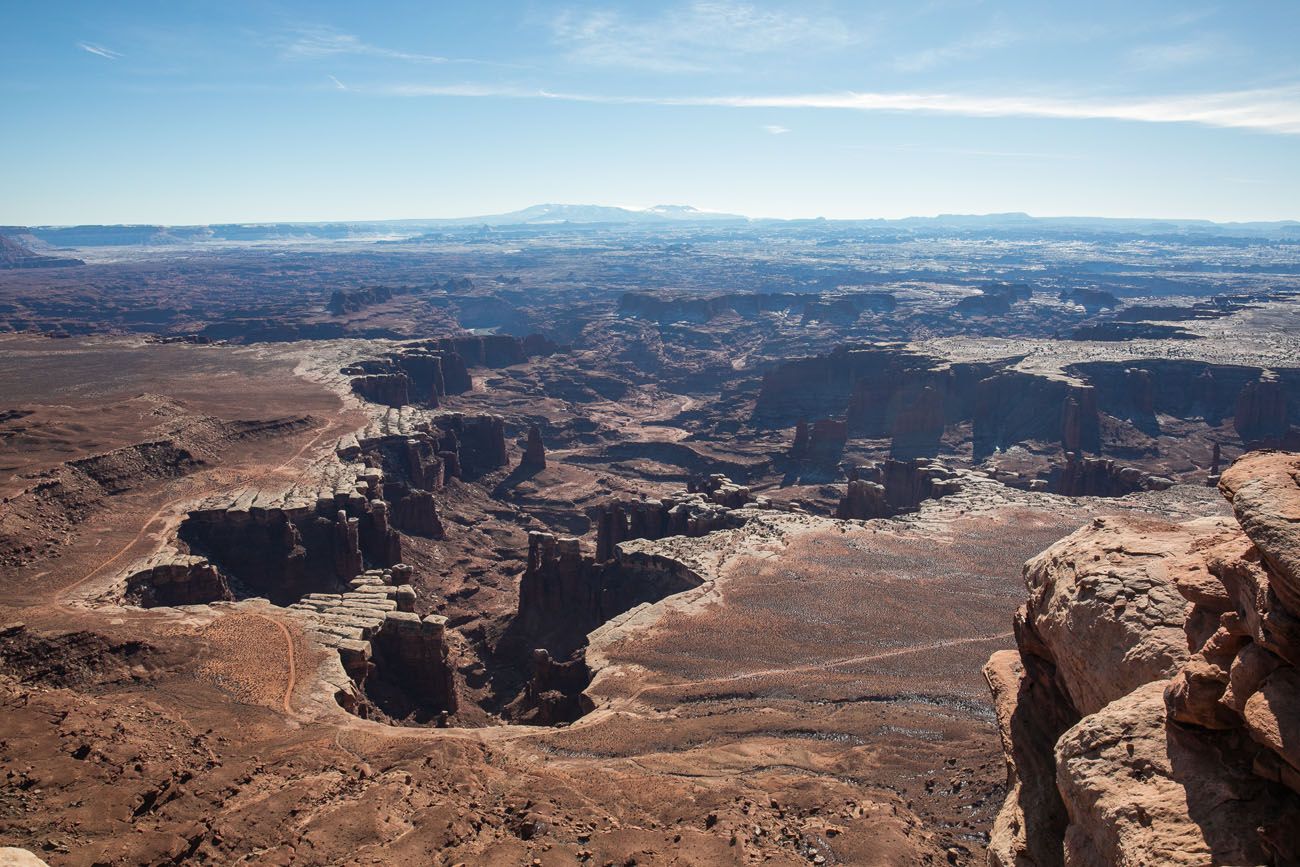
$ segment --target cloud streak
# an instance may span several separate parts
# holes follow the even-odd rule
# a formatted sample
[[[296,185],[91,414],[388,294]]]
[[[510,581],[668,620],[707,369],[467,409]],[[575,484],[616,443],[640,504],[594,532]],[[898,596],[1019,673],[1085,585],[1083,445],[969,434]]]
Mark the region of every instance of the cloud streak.
[[[282,54],[289,59],[308,60],[351,56],[368,57],[422,64],[442,64],[481,63],[489,65],[511,65],[465,58],[455,58],[432,54],[406,51],[386,47],[367,42],[356,35],[340,31],[330,27],[308,27],[293,31],[292,36],[282,44]]]
[[[408,52],[390,49],[368,43],[353,35],[322,26],[298,31],[293,39],[285,47],[284,52],[288,57],[305,58],[322,58],[343,55],[363,55],[423,63],[447,63],[449,59],[441,56]]]
[[[1006,30],[990,30],[941,46],[929,48],[918,52],[897,57],[890,65],[896,72],[915,73],[952,63],[975,59],[1020,41],[1022,35]]]
[[[553,36],[571,61],[591,66],[618,67],[673,73],[699,72],[725,65],[734,57],[760,54],[801,46],[811,46],[823,51],[853,43],[858,40],[845,24],[835,17],[810,17],[801,13],[725,0],[697,0],[686,5],[669,8],[652,17],[630,17],[617,11],[599,10],[578,14],[571,11],[562,13],[552,22]]]
[[[495,98],[541,99],[593,104],[774,109],[834,110],[883,113],[911,113],[989,118],[1017,117],[1077,120],[1114,120],[1147,123],[1178,123],[1300,136],[1300,84],[1277,88],[1124,99],[1110,99],[929,93],[840,92],[785,95],[752,95],[677,97],[618,96],[479,84],[439,85],[406,85],[377,88],[374,93],[401,96],[453,96]]]
[[[82,50],[91,54],[111,60],[115,60],[121,58],[123,54],[94,43],[82,42],[78,42],[77,47]]]

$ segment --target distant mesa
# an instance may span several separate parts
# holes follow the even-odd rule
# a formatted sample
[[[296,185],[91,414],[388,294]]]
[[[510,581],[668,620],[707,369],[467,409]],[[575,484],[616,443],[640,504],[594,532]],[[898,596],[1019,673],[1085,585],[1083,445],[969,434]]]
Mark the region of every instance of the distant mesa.
[[[1021,283],[997,283],[982,287],[979,294],[960,299],[953,307],[954,312],[967,315],[1004,315],[1010,312],[1013,305],[1031,299],[1032,291],[1028,285]]]
[[[659,205],[644,209],[634,209],[612,206],[565,204],[541,204],[508,213],[444,221],[448,223],[464,223],[494,225],[511,225],[557,223],[650,223],[675,222],[747,222],[748,218],[741,215],[703,211],[687,205]]]
[[[0,233],[0,269],[21,269],[75,266],[84,265],[83,261],[69,257],[48,256],[35,252],[15,238]]]
[[[1089,287],[1076,287],[1071,289],[1061,291],[1059,295],[1061,300],[1081,306],[1089,313],[1095,313],[1105,309],[1113,309],[1119,306],[1119,299],[1112,292]]]

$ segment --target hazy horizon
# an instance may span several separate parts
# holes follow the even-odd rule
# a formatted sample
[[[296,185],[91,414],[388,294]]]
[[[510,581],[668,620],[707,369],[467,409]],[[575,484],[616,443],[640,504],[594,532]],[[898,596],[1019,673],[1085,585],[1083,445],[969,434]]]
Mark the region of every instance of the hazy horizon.
[[[447,214],[395,217],[340,217],[283,219],[269,218],[222,220],[205,220],[187,223],[168,223],[156,221],[89,223],[85,222],[46,223],[18,222],[0,224],[34,228],[63,228],[81,225],[118,226],[159,226],[176,228],[224,225],[300,225],[410,223],[456,221],[470,222],[479,219],[491,219],[545,206],[615,208],[631,211],[647,211],[670,204],[632,205],[592,202],[538,202],[496,213]],[[830,217],[816,215],[809,217],[783,217],[737,213],[723,210],[696,208],[698,212],[746,219],[752,222],[824,220],[831,222],[895,222],[952,219],[989,219],[1001,217],[1021,217],[1031,220],[1138,221],[1204,223],[1227,226],[1257,224],[1281,224],[1300,223],[1300,217],[1259,220],[1217,220],[1196,216],[1172,216],[1089,214],[1066,213],[1056,214],[1041,214],[1022,211],[1007,211],[976,213],[903,214],[898,216],[877,216],[873,215]],[[644,223],[648,227],[673,224],[667,223]],[[577,224],[590,221],[573,221]]]
[[[365,8],[339,3],[183,5],[82,3],[8,11],[0,42],[0,82],[12,127],[0,144],[0,225],[340,222],[447,218],[504,213],[541,202],[634,203],[686,202],[698,208],[763,218],[894,219],[916,215],[1001,213],[1247,222],[1297,219],[1300,180],[1300,5],[1281,2],[1211,4],[1103,2],[1080,8],[961,0],[863,5],[829,0],[802,4],[683,0],[652,8],[626,2],[518,3],[447,9],[403,1]]]

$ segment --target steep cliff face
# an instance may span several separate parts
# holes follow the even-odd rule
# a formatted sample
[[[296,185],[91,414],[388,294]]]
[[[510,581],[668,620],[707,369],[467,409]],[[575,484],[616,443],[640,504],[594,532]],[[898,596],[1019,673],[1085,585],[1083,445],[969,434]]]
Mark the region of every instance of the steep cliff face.
[[[864,347],[842,346],[825,355],[785,361],[765,374],[753,418],[760,423],[791,423],[802,417],[808,418],[845,413],[852,429],[866,436],[887,436],[898,408],[894,402],[894,393],[908,386],[920,387],[945,377],[934,372],[943,363],[929,356],[891,345]]]
[[[546,453],[541,434],[540,428],[536,425],[531,425],[528,431],[524,453],[521,459],[521,466],[533,470],[546,469]]]
[[[333,495],[308,501],[291,492],[278,494],[250,491],[231,499],[208,501],[191,511],[180,527],[179,537],[221,570],[242,594],[264,596],[279,605],[289,604],[312,592],[334,589],[361,572],[365,561],[388,566],[401,560],[400,536],[388,524],[386,503],[382,500]]]
[[[446,413],[434,417],[432,422],[442,433],[440,448],[443,453],[453,453],[457,454],[458,472],[453,474],[464,479],[473,479],[508,464],[504,420],[501,416],[487,414],[481,415],[467,415],[459,413]]]
[[[898,458],[927,457],[936,454],[946,427],[970,422],[977,459],[1022,442],[1060,443],[1066,448],[1096,452],[1100,447],[1100,425],[1095,392],[1085,384],[1003,369],[1006,364],[950,363],[909,350],[886,346],[866,348],[840,348],[828,355],[796,360],[780,365],[765,375],[753,418],[760,423],[816,417],[844,409],[849,435],[871,438],[891,438],[893,454]]]
[[[1122,864],[1294,864],[1300,856],[1300,705],[1296,703],[1300,634],[1300,455],[1260,451],[1243,457],[1224,473],[1220,486],[1237,519],[1204,519],[1177,525],[1153,520],[1102,518],[1027,563],[1028,601],[1015,618],[1018,652],[997,653],[986,668],[1008,760],[1009,794],[992,832],[988,863],[1008,867]]]
[[[976,387],[972,426],[973,450],[977,460],[1023,442],[1058,443],[1067,450],[1097,453],[1100,449],[1100,425],[1095,390],[1086,385],[1014,371],[1005,371],[980,381]]]
[[[126,580],[125,598],[130,603],[146,608],[202,604],[234,598],[225,578],[215,566],[203,557],[182,554],[171,548],[166,548],[129,571]]]
[[[344,368],[342,373],[353,376],[352,389],[368,401],[398,408],[409,404],[437,408],[445,395],[465,393],[473,388],[470,367],[500,368],[523,363],[529,356],[553,353],[556,347],[538,334],[525,341],[509,335],[483,335],[408,342],[385,358],[357,361]]]
[[[1240,365],[1209,365],[1198,362],[1153,359],[1135,363],[1095,362],[1071,365],[1067,371],[1092,383],[1097,390],[1099,410],[1117,418],[1129,421],[1145,433],[1159,434],[1159,414],[1182,419],[1201,419],[1213,426],[1232,420],[1245,445],[1283,442],[1290,428],[1300,423],[1300,368],[1279,368],[1272,370]]]
[[[1286,390],[1280,378],[1271,371],[1264,371],[1258,379],[1246,383],[1237,397],[1234,415],[1234,426],[1244,443],[1250,446],[1280,446],[1285,440],[1289,430],[1289,408]]]
[[[543,648],[556,658],[565,659],[585,643],[587,634],[608,620],[642,603],[657,601],[667,596],[699,586],[701,579],[679,563],[616,547],[611,559],[602,562],[581,552],[579,539],[559,538],[547,533],[533,532],[529,534],[529,554],[527,567],[520,581],[519,608],[515,624],[515,631],[534,648]]]
[[[352,579],[336,593],[314,592],[288,607],[300,617],[304,629],[324,645],[338,650],[341,666],[353,684],[335,695],[341,705],[358,716],[424,724],[436,720],[440,724],[460,707],[455,672],[449,657],[445,617],[433,614],[422,617],[414,613],[416,594],[409,582],[414,572],[410,566],[399,564],[387,569],[372,569]]]
[[[420,616],[412,612],[389,612],[371,641],[373,667],[364,685],[367,695],[391,718],[426,722],[442,713],[453,714],[459,707],[454,670],[449,661],[445,617],[438,615]]]

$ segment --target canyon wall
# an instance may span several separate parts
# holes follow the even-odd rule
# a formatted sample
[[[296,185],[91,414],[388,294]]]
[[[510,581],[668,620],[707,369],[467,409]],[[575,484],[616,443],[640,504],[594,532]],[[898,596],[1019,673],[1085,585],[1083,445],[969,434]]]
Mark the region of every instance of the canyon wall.
[[[577,538],[557,538],[550,533],[530,532],[527,568],[520,580],[518,612],[513,629],[532,647],[544,649],[556,658],[565,659],[584,644],[588,633],[608,620],[644,602],[652,602],[699,585],[699,577],[675,561],[643,556],[615,547],[611,558],[603,561],[583,553]]]
[[[968,424],[976,460],[1021,443],[1057,444],[1066,451],[1101,453],[1103,415],[1129,424],[1148,436],[1160,435],[1160,416],[1203,421],[1212,428],[1230,420],[1246,447],[1285,445],[1296,440],[1300,417],[1300,368],[1264,368],[1157,359],[1128,362],[1087,362],[1066,366],[1062,374],[1049,376],[1012,369],[1018,358],[989,362],[950,362],[894,344],[864,347],[840,346],[829,354],[785,361],[765,373],[751,421],[758,425],[781,426],[812,418],[843,418],[851,437],[892,440],[892,454],[899,459],[937,455],[944,432]]]

